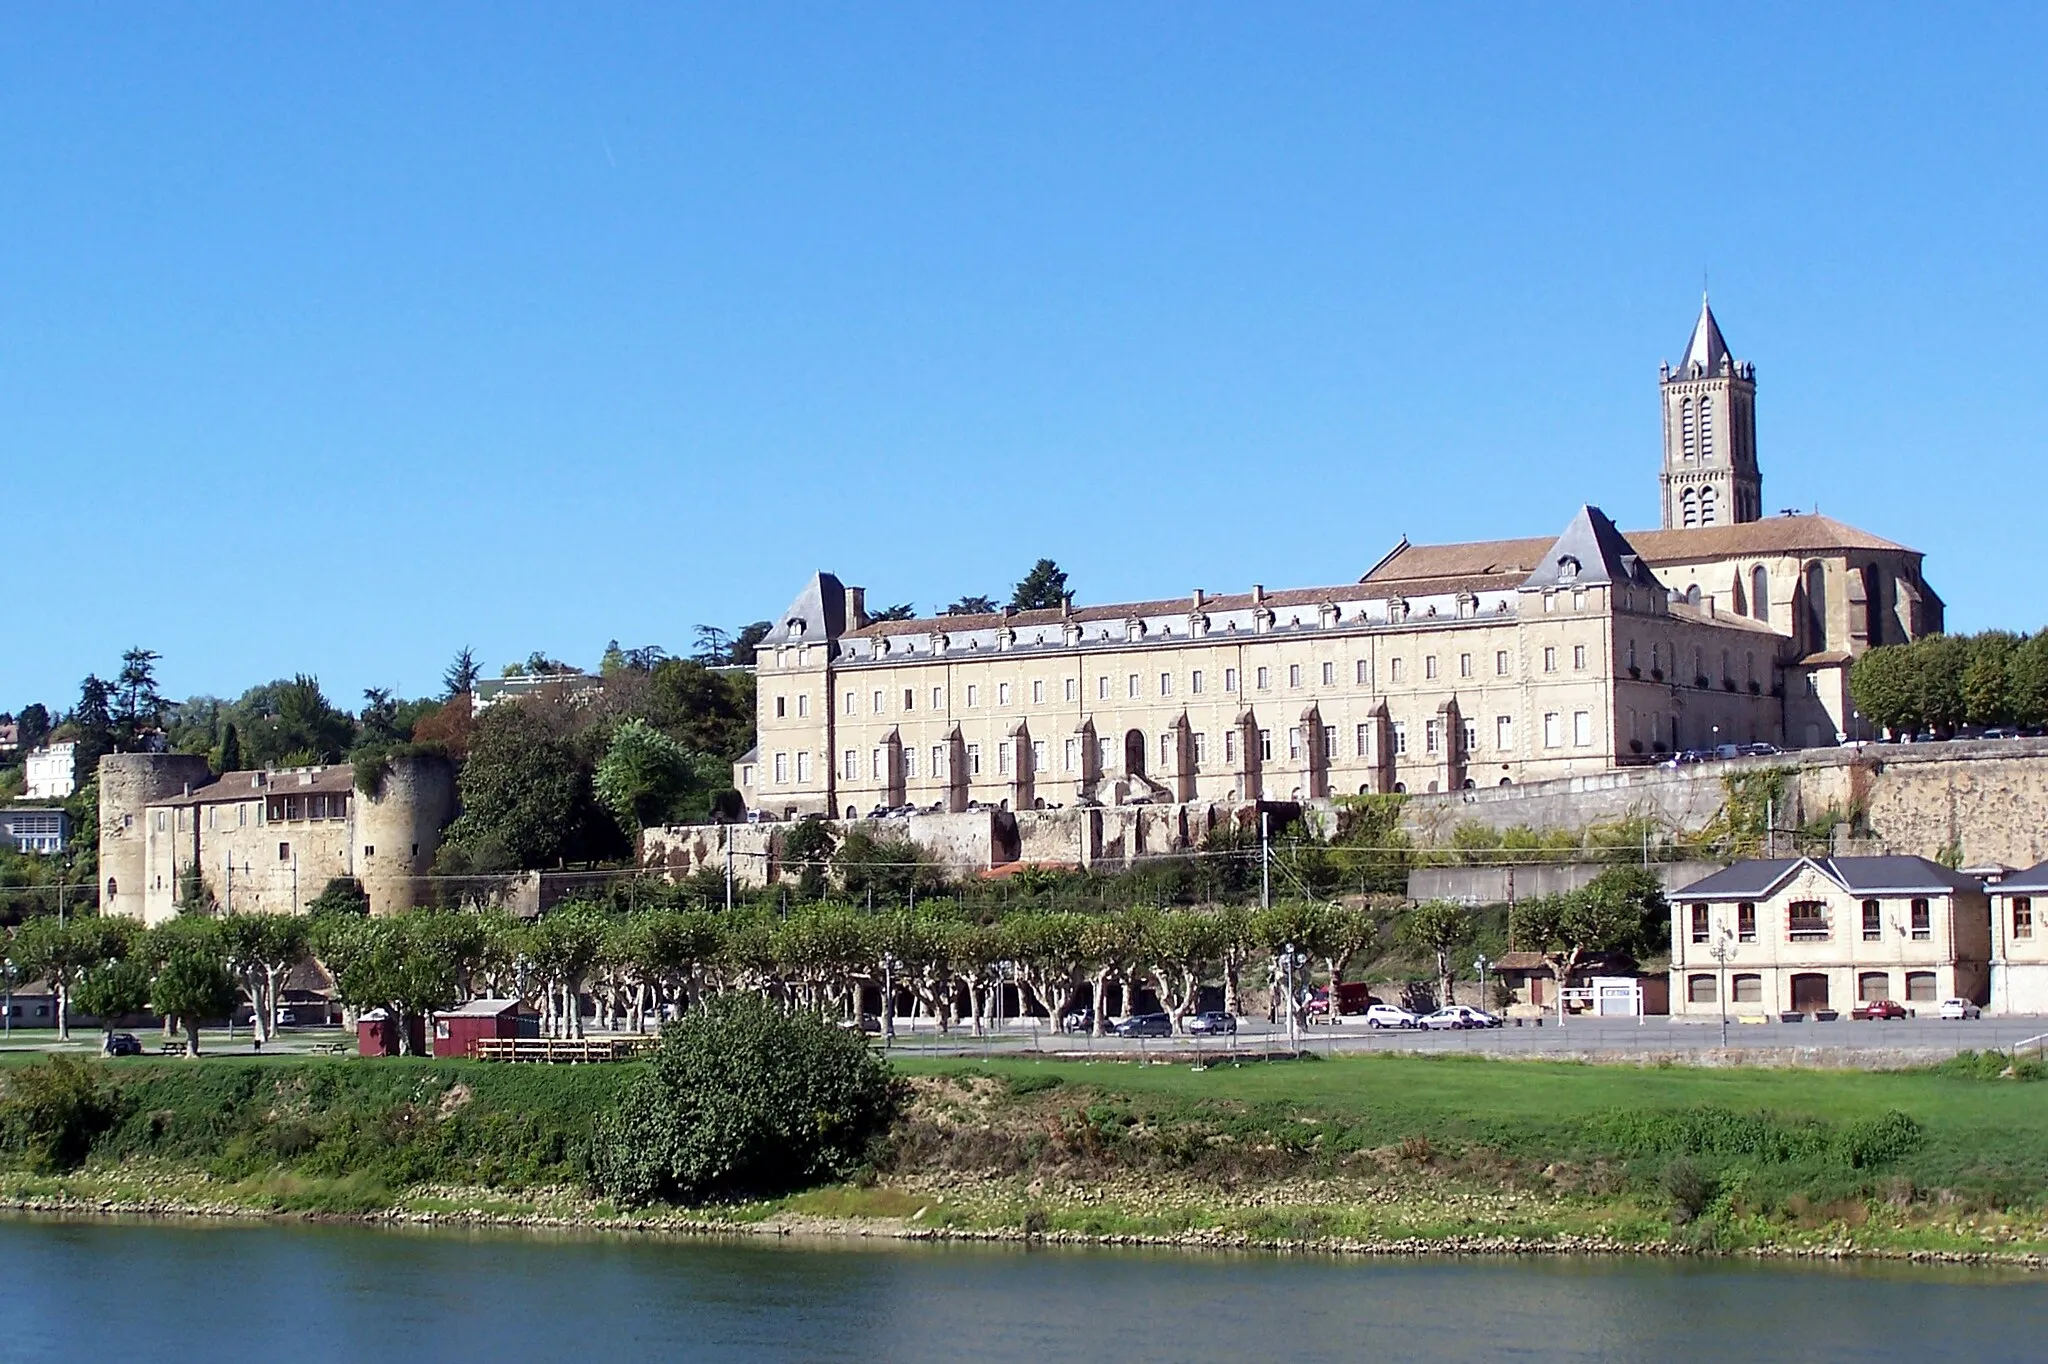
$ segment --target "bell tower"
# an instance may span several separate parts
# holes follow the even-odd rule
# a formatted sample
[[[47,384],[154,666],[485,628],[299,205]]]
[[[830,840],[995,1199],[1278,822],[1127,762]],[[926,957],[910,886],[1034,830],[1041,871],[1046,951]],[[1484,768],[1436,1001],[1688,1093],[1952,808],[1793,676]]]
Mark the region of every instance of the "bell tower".
[[[1761,518],[1761,477],[1756,460],[1753,365],[1732,358],[1704,294],[1700,314],[1679,365],[1661,367],[1660,385],[1663,407],[1662,525],[1665,529],[1750,522]]]

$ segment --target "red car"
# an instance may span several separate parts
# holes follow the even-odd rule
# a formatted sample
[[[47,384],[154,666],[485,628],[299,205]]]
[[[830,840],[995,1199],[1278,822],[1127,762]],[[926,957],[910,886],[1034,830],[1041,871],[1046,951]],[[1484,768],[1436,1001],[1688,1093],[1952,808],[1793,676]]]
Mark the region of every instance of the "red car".
[[[1905,1019],[1910,1017],[1910,1012],[1899,1002],[1887,998],[1858,1004],[1852,1008],[1851,1017],[1855,1020],[1878,1020]]]

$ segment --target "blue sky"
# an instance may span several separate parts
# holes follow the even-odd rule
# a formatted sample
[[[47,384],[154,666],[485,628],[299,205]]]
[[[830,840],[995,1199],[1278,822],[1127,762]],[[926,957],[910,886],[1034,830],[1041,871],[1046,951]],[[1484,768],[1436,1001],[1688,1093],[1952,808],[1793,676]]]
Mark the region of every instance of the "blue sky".
[[[1059,559],[1084,602],[1350,580],[1396,541],[1548,533],[1590,500],[1631,528],[1655,521],[1658,362],[1681,351],[1706,271],[1732,349],[1757,365],[1766,505],[1821,510],[1922,549],[1955,629],[2048,624],[2037,581],[2048,340],[2048,94],[2040,7],[1129,5],[8,6],[0,16],[0,425],[11,603],[0,645],[0,709],[69,701],[131,643],[157,648],[168,693],[224,692],[305,670],[350,705],[366,685],[430,691],[458,645],[495,666],[537,650],[592,664],[608,639],[687,650],[694,626],[770,616],[819,567],[925,611],[970,591],[1000,594],[1041,554]]]

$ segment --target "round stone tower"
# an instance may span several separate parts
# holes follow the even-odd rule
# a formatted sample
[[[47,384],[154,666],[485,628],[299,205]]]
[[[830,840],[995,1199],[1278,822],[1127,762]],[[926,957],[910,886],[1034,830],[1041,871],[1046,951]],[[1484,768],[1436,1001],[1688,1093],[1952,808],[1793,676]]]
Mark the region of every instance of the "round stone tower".
[[[356,792],[353,861],[374,915],[392,913],[427,902],[430,898],[424,878],[433,863],[443,830],[454,816],[456,804],[453,767],[447,759],[428,755],[406,755],[389,758],[375,794]]]
[[[103,756],[98,765],[99,869],[102,913],[144,920],[153,833],[146,807],[206,784],[213,779],[204,756],[160,753],[116,753]],[[166,833],[161,855],[169,858],[172,833]]]

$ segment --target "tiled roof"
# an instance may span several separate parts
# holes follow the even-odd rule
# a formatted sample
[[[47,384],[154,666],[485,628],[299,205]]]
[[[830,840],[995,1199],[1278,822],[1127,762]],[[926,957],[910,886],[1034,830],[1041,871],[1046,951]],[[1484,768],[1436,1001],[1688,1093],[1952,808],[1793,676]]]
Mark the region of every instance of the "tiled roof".
[[[1923,857],[1890,855],[1856,857],[1757,859],[1740,862],[1669,894],[1672,900],[1755,899],[1765,898],[1802,866],[1810,866],[1852,894],[1941,894],[1982,889],[1980,882]]]
[[[353,788],[354,776],[352,765],[338,764],[321,767],[267,771],[241,771],[224,774],[213,782],[186,794],[169,797],[155,804],[179,806],[237,802],[259,799],[272,795],[291,795],[345,793]]]

